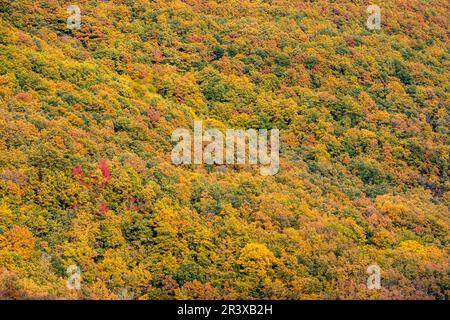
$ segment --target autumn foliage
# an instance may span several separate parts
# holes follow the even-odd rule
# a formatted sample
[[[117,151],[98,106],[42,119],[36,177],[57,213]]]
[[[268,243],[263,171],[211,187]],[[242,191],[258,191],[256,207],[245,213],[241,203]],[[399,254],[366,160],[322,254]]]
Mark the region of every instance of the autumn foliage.
[[[81,30],[69,30],[66,25],[68,1],[21,0],[0,2],[0,299],[122,299],[124,290],[135,299],[449,299],[449,264],[449,76],[448,1],[391,0],[378,2],[382,16],[382,30],[367,30],[367,1],[255,1],[243,0],[217,1],[201,0],[147,1],[76,1],[82,10]],[[281,129],[280,171],[274,176],[261,177],[258,166],[172,165],[170,134],[177,128],[192,128],[193,120],[202,120],[206,128]],[[381,267],[381,290],[368,290],[366,268],[374,263]],[[81,290],[70,290],[66,285],[68,266],[80,266]]]

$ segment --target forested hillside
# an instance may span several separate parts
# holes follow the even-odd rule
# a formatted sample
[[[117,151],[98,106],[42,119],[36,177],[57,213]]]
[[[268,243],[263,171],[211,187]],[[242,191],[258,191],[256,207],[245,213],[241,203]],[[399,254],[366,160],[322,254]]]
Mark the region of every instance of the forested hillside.
[[[446,299],[450,296],[449,240],[449,151],[450,62],[449,33],[450,2],[441,0],[330,1],[252,0],[116,0],[112,1],[0,0],[0,299]],[[194,120],[202,120],[205,126],[220,128],[280,129],[280,171],[274,176],[261,176],[255,165],[173,165],[171,133],[178,128],[192,128]],[[366,268],[374,264],[381,267],[381,290],[368,290]],[[366,25],[370,3],[381,7],[381,30],[369,30]],[[81,8],[81,29],[67,28],[68,6],[74,4]],[[78,266],[81,280],[79,290],[67,287],[68,267]]]

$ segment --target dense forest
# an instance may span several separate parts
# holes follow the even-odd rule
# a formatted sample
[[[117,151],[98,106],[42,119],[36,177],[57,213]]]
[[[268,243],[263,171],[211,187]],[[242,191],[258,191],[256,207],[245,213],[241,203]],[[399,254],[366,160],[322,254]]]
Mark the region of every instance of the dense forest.
[[[450,206],[449,177],[449,117],[450,95],[449,1],[438,0],[387,0],[376,3],[360,0],[114,0],[108,1],[0,0],[0,299],[450,299],[449,240]],[[274,176],[261,176],[256,165],[173,165],[171,133],[177,128],[191,128],[197,119],[209,128],[280,129],[280,171]],[[367,267],[376,264],[381,269],[381,290],[367,288]],[[373,3],[381,7],[381,29],[369,30],[367,7]],[[67,28],[68,6],[77,5],[81,11],[81,28]],[[76,289],[66,284],[76,275],[81,283]]]

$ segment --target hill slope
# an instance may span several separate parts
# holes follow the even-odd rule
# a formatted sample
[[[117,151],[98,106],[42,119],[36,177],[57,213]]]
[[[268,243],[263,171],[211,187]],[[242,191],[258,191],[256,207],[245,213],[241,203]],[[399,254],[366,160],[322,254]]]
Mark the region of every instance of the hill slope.
[[[448,3],[444,1],[382,1],[382,30],[367,30],[367,1],[195,1],[77,1],[81,11],[81,30],[69,30],[66,25],[68,1],[0,1],[0,298],[172,299],[177,298],[279,299],[412,298],[449,299],[449,133],[449,90]],[[172,131],[178,128],[192,128],[193,120],[202,120],[205,126],[220,128],[277,128],[281,130],[281,171],[273,176],[261,176],[256,166],[174,166],[170,159]],[[368,290],[366,268],[374,263],[381,267],[382,290]],[[81,290],[68,290],[66,269],[71,265],[80,266]]]

